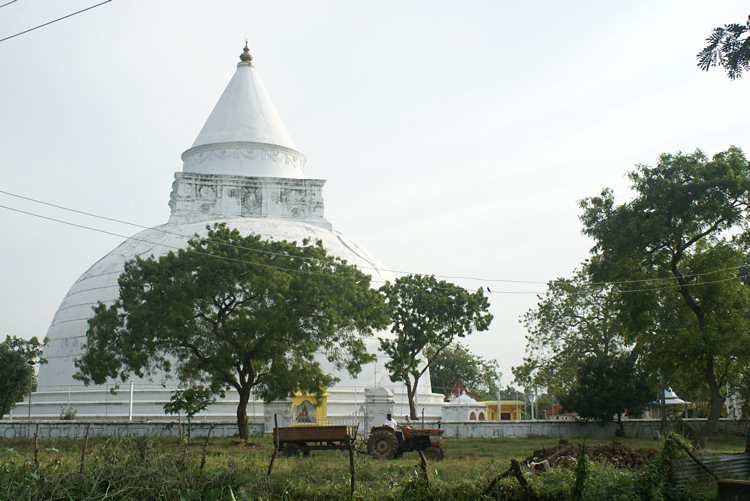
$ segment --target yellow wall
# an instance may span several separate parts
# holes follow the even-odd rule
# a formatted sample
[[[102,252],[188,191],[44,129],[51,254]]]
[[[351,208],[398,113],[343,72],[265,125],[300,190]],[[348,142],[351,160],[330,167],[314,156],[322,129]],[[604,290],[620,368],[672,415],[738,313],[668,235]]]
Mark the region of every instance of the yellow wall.
[[[500,411],[504,420],[522,420],[522,410],[524,405],[524,401],[512,400],[500,400]],[[487,420],[498,420],[497,411],[498,401],[483,401],[482,404],[486,405],[487,411]]]
[[[293,418],[293,426],[301,426],[313,424],[327,424],[327,399],[328,393],[324,393],[322,398],[319,403],[314,395],[308,395],[297,392],[291,398],[291,410]],[[297,414],[301,411],[300,406],[305,400],[309,401],[315,408],[314,423],[296,422]]]

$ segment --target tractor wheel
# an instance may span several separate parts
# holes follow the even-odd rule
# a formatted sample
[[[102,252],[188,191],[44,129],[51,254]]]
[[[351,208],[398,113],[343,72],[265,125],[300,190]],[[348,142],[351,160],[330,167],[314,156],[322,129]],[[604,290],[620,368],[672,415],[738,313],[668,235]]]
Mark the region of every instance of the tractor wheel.
[[[438,447],[433,447],[431,446],[424,449],[423,453],[425,457],[428,461],[438,461],[443,459],[444,455],[442,448]]]
[[[392,459],[398,456],[398,442],[394,433],[390,431],[381,429],[373,432],[368,439],[368,452],[373,458],[380,459]]]
[[[299,457],[303,453],[303,449],[298,444],[294,443],[286,443],[281,450],[282,454],[286,457]]]

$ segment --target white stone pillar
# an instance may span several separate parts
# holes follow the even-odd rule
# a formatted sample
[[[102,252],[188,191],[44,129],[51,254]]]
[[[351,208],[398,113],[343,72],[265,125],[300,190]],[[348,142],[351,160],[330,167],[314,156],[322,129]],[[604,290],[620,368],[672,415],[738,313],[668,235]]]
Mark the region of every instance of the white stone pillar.
[[[133,413],[133,406],[134,388],[134,384],[132,380],[131,379],[130,385],[129,400],[129,404],[128,421],[132,421]]]
[[[272,433],[274,428],[274,416],[276,416],[276,421],[279,427],[286,427],[291,426],[292,419],[291,408],[291,400],[288,399],[264,404],[264,425],[266,433]]]
[[[388,388],[376,387],[374,388],[365,388],[365,410],[366,410],[364,431],[365,435],[369,434],[369,430],[373,427],[383,425],[387,414],[393,414],[394,404],[393,394]]]

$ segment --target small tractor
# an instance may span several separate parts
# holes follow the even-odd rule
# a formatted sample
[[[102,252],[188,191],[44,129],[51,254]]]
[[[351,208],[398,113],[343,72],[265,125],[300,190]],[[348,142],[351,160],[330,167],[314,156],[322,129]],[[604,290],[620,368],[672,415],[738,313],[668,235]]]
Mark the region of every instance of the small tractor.
[[[444,453],[441,444],[444,430],[435,428],[422,428],[402,427],[399,431],[387,426],[378,426],[371,429],[367,443],[367,452],[375,459],[392,459],[400,457],[404,452],[413,451],[422,451],[427,460],[434,461],[443,459]]]

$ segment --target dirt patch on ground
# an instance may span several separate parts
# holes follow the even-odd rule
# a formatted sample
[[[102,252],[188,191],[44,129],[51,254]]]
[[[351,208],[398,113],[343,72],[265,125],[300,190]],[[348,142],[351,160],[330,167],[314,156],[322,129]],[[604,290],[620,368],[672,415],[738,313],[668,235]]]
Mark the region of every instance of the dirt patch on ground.
[[[659,455],[659,451],[651,448],[631,449],[616,441],[606,445],[588,446],[573,444],[562,438],[555,447],[536,450],[526,459],[527,463],[548,460],[551,466],[574,466],[580,454],[584,453],[590,458],[600,461],[605,461],[619,468],[631,470],[637,470],[647,465]]]

